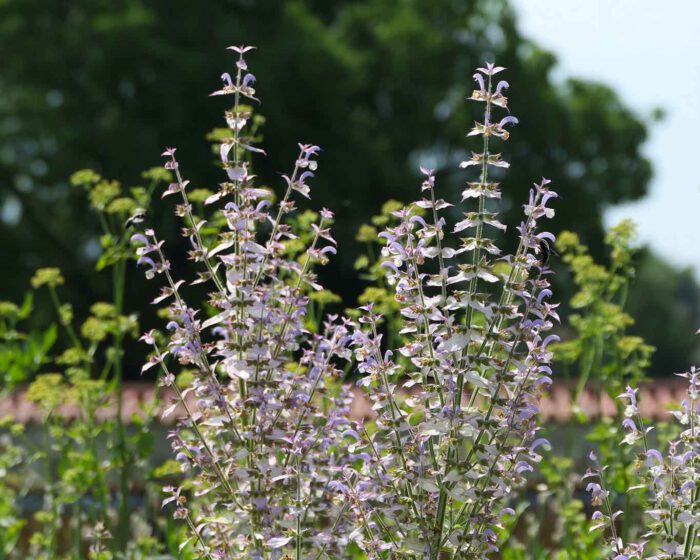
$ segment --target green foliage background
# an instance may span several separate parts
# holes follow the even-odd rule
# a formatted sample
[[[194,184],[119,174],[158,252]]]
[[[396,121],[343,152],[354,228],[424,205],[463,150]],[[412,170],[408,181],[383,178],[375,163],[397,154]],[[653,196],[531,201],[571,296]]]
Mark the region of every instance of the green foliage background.
[[[256,172],[271,185],[283,186],[278,173],[290,170],[298,142],[313,142],[325,148],[314,185],[314,203],[334,209],[340,252],[324,283],[351,306],[362,287],[352,266],[362,249],[354,240],[355,231],[389,199],[410,200],[418,189],[418,162],[438,169],[438,185],[456,199],[462,178],[455,166],[464,156],[473,116],[464,100],[473,89],[472,69],[487,58],[509,68],[513,113],[519,117],[506,158],[513,163],[505,181],[507,223],[516,223],[530,184],[544,175],[552,179],[563,197],[553,229],[575,230],[596,258],[603,258],[602,212],[610,205],[639,198],[646,194],[652,167],[640,152],[649,125],[628,109],[608,86],[575,79],[560,83],[552,79],[556,58],[519,34],[516,18],[505,0],[236,0],[193,2],[182,0],[2,0],[0,4],[0,217],[1,254],[11,273],[3,275],[0,298],[19,301],[35,268],[58,265],[66,276],[67,299],[78,303],[106,299],[110,279],[93,273],[99,232],[81,194],[69,186],[70,174],[89,166],[128,185],[140,185],[142,170],[157,165],[164,146],[177,146],[182,169],[195,187],[213,187],[218,179],[204,137],[219,122],[222,106],[206,96],[220,85],[220,70],[234,65],[226,45],[248,43],[260,48],[250,59],[267,123],[263,131],[268,157],[255,160]],[[653,372],[681,371],[690,360],[698,317],[698,289],[689,271],[675,271],[657,257],[645,254],[629,304],[638,329],[657,350]],[[127,281],[128,298],[138,310],[152,295],[137,273]],[[156,215],[149,219],[176,238],[172,216]]]

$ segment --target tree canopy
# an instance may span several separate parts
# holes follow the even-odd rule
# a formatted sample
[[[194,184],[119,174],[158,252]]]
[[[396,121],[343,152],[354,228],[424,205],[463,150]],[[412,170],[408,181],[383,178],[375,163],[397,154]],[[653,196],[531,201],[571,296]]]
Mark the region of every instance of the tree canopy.
[[[9,0],[0,4],[0,50],[4,53],[0,76],[0,226],[5,262],[12,262],[13,274],[3,281],[2,296],[18,297],[36,266],[60,266],[76,293],[100,295],[107,285],[90,273],[96,250],[96,234],[80,194],[67,181],[75,170],[88,167],[129,184],[139,184],[141,171],[158,164],[163,147],[176,145],[184,172],[197,187],[213,187],[218,180],[205,134],[220,123],[221,104],[206,95],[219,86],[221,69],[233,67],[233,59],[224,47],[235,43],[259,47],[249,58],[262,102],[258,112],[265,116],[264,147],[270,156],[255,158],[255,171],[272,186],[284,186],[279,174],[290,170],[299,142],[312,142],[324,148],[313,190],[314,205],[331,207],[337,214],[335,229],[341,249],[328,285],[351,303],[358,289],[352,265],[359,251],[353,233],[388,199],[410,200],[419,187],[418,164],[437,168],[438,185],[453,199],[465,179],[456,166],[472,146],[465,136],[475,117],[464,100],[473,90],[472,70],[485,59],[508,67],[512,112],[521,120],[508,145],[511,168],[504,180],[508,222],[517,223],[529,186],[543,176],[550,177],[563,197],[553,229],[572,228],[597,255],[603,246],[602,212],[609,205],[641,198],[647,190],[652,168],[640,150],[647,136],[647,125],[604,84],[572,79],[561,83],[552,78],[557,58],[520,34],[515,15],[505,0],[264,0],[234,0],[194,3],[183,0],[78,0],[48,3],[37,0]],[[169,217],[154,216],[163,225]]]

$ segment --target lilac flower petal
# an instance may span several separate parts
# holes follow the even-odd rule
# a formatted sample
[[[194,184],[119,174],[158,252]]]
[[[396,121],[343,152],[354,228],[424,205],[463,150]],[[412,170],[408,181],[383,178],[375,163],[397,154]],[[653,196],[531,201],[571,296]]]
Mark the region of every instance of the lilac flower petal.
[[[530,449],[533,451],[537,449],[538,447],[543,446],[548,449],[552,449],[550,443],[547,439],[543,438],[538,438],[530,445]]]
[[[502,80],[498,82],[495,92],[495,96],[499,94],[504,90],[509,88],[509,85],[507,81],[503,80]]]
[[[520,122],[519,121],[515,116],[510,115],[505,117],[500,121],[499,125],[502,129],[505,125],[516,125]]]
[[[657,462],[660,465],[664,463],[663,458],[661,454],[658,450],[654,449],[649,449],[646,454],[647,459],[648,458],[654,458]]]
[[[231,77],[229,73],[223,73],[221,76],[222,81],[223,81],[225,86],[228,87],[233,87],[233,83]]]
[[[304,183],[308,178],[312,178],[315,176],[313,172],[309,171],[304,171],[306,172],[302,173],[298,180],[299,183],[304,184]]]
[[[553,244],[556,243],[556,238],[552,233],[548,232],[542,232],[538,234],[537,233],[536,238],[541,240],[545,239],[549,241]]]
[[[130,241],[135,244],[140,244],[145,246],[149,245],[149,242],[147,238],[142,234],[137,233],[131,236]]]

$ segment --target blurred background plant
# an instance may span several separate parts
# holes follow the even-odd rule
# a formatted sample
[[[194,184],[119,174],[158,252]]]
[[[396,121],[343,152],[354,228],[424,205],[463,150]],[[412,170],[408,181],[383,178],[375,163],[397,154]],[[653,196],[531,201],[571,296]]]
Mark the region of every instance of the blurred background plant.
[[[124,193],[119,182],[106,180],[88,169],[74,173],[70,182],[85,189],[91,208],[96,212],[103,229],[96,271],[111,271],[112,301],[91,303],[88,316],[82,322],[75,317],[72,304],[64,299],[65,279],[59,268],[39,268],[31,278],[31,288],[20,305],[0,301],[0,359],[2,363],[1,397],[26,385],[25,399],[35,404],[41,415],[34,424],[20,423],[7,415],[0,425],[0,527],[0,558],[85,558],[90,549],[90,558],[112,558],[116,553],[137,559],[165,549],[169,545],[175,552],[179,543],[171,522],[159,515],[162,480],[178,470],[154,462],[152,429],[158,400],[143,403],[140,411],[127,418],[122,408],[124,346],[139,334],[138,315],[125,311],[124,298],[127,262],[132,258],[128,240],[133,229],[132,221],[140,216],[156,186],[170,175],[160,168],[143,173],[149,188],[135,187]],[[47,300],[54,317],[42,317],[35,304]]]

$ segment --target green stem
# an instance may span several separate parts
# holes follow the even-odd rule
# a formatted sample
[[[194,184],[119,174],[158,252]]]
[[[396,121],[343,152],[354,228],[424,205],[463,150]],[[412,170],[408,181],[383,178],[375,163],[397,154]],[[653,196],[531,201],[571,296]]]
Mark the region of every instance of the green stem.
[[[684,558],[688,559],[691,555],[694,547],[697,534],[697,527],[695,524],[691,524],[686,528],[684,551]],[[691,438],[696,439],[697,437],[695,430],[695,420],[694,399],[690,398],[690,418]],[[690,505],[691,513],[695,513],[695,507],[700,497],[700,489],[694,479],[695,487],[692,496],[692,501]]]
[[[301,502],[301,466],[299,457],[297,457],[297,464],[296,483],[297,487],[296,496],[297,507],[296,518],[296,560],[302,560],[302,540],[303,542],[302,527]]]
[[[386,365],[379,349],[377,352],[376,359],[380,369],[381,377],[385,387],[387,399],[389,402],[389,408],[391,412],[392,428],[396,441],[397,453],[400,459],[406,481],[405,488],[408,499],[417,517],[421,517],[417,509],[411,483],[407,476],[409,471],[407,461],[404,453],[402,440],[399,429],[399,420],[403,420],[403,414],[398,404],[395,400],[386,371]],[[372,321],[371,325],[375,340],[379,337],[376,328],[376,324]],[[399,419],[395,416],[398,411]]]
[[[262,262],[254,280],[252,288],[254,290],[262,278],[265,266],[267,263],[269,255],[272,250],[272,243],[274,243],[277,232],[283,216],[286,204],[291,196],[293,189],[293,185],[296,179],[299,169],[298,163],[295,165],[289,184],[282,201],[279,206],[278,212],[274,222],[267,246],[267,250],[264,256]],[[296,160],[299,161],[303,155],[303,150],[302,150]]]
[[[345,501],[342,507],[331,528],[330,533],[332,534],[335,530],[337,526],[340,521],[344,516],[349,506],[349,501]],[[324,544],[320,551],[317,554],[313,560],[319,560],[323,554],[328,554],[325,552],[328,544]]]
[[[97,487],[101,511],[100,519],[108,531],[110,527],[109,518],[109,488],[106,481],[103,469],[101,468],[96,438],[91,437],[89,441],[89,446],[90,452],[94,460],[94,465],[96,472]],[[95,426],[95,414],[94,408],[89,410],[88,421],[88,425],[92,431]],[[93,520],[97,521],[98,519]]]
[[[51,299],[56,311],[59,321],[66,331],[73,345],[78,349],[82,350],[83,348],[81,343],[77,335],[70,322],[64,322],[61,316],[61,304],[54,286],[49,285],[48,287]]]
[[[208,548],[203,539],[200,533],[197,529],[191,517],[188,512],[186,520],[191,532],[193,533],[197,541],[202,549],[202,552],[208,560],[213,560]]]
[[[320,237],[319,233],[316,233],[310,246],[305,253],[306,258],[295,287],[293,293],[298,294],[307,273],[311,266],[311,252],[315,249]],[[284,337],[289,324],[289,317],[295,302],[291,302],[285,309],[285,319],[280,329],[280,333],[277,342],[271,355],[273,361],[278,358],[284,343]],[[265,380],[268,384],[270,382],[273,369],[271,368]],[[319,223],[318,227],[319,231],[323,229],[324,223],[323,217]]]
[[[472,259],[473,276],[470,282],[468,292],[469,301],[467,307],[465,318],[466,333],[471,338],[473,311],[471,299],[474,295],[476,290],[478,277],[477,273],[481,257],[481,250],[480,243],[483,232],[483,223],[479,221],[476,228],[475,241],[476,245],[473,250]],[[479,220],[482,219],[485,206],[485,198],[483,192],[488,180],[488,162],[489,136],[485,130],[483,137],[482,166],[480,181],[482,190],[479,194],[478,208]],[[437,532],[436,543],[441,543],[447,502],[447,489],[441,486],[440,491],[436,524]],[[458,372],[457,390],[453,398],[453,418],[459,414],[464,387],[464,370],[460,368]],[[492,87],[491,76],[489,76],[487,92],[484,124],[488,125],[491,112],[491,91]],[[450,463],[458,453],[454,427],[451,427],[451,435],[456,444],[449,448],[445,465],[445,474]],[[432,551],[435,560],[439,558],[439,545],[437,550]],[[464,352],[468,354],[468,345]],[[452,418],[449,423],[453,424]]]
[[[123,311],[125,282],[126,260],[119,260],[113,267],[113,299],[117,323],[114,335],[112,348],[114,352],[113,360],[114,388],[116,404],[116,446],[120,468],[119,475],[119,501],[117,538],[115,539],[116,549],[123,553],[126,549],[129,533],[129,480],[130,462],[126,439],[126,429],[122,419],[123,403],[123,333],[119,324]]]
[[[183,202],[183,206],[191,227],[198,249],[201,254],[201,258],[209,274],[217,289],[225,299],[229,299],[226,290],[217,273],[212,266],[208,255],[208,251],[203,242],[194,216],[191,210],[191,205],[187,197],[185,184],[180,173],[179,168],[174,156],[170,157],[175,166],[175,171],[176,177]]]
[[[75,532],[73,537],[74,543],[74,556],[75,560],[81,560],[82,534],[82,496],[79,496],[76,502],[75,507]]]
[[[48,417],[44,424],[43,439],[43,443],[45,459],[45,473],[50,503],[51,516],[50,535],[48,555],[49,560],[56,558],[58,529],[59,517],[57,504],[56,483],[51,466],[51,447],[49,430],[50,430]]]

